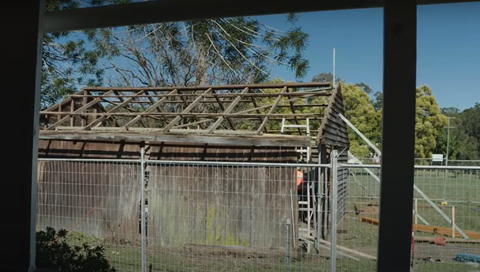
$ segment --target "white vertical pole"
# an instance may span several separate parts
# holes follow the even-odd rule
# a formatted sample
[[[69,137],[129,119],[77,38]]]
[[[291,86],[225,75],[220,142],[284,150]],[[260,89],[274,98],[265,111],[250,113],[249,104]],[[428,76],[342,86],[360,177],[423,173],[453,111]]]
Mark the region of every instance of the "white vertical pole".
[[[309,118],[306,118],[306,133],[309,138],[309,140],[311,140],[310,135],[310,131]],[[305,149],[307,149],[307,163],[308,163],[312,162],[310,161],[311,153],[311,147],[309,146]]]
[[[290,251],[291,253],[290,246],[290,226],[291,222],[290,219],[287,219],[286,226],[286,232],[287,236],[286,243],[286,248],[287,266],[287,271],[290,272],[291,270],[291,262]]]
[[[331,246],[330,261],[331,267],[330,272],[336,272],[336,256],[337,224],[337,204],[338,198],[338,167],[337,163],[338,155],[338,150],[332,150],[331,159],[332,157],[332,177],[333,175],[331,193],[332,197],[331,210]]]
[[[310,198],[311,196],[310,191],[311,187],[311,182],[307,174],[307,180],[305,181],[307,185],[306,188],[307,186],[307,235],[310,236],[311,226],[311,212],[310,208],[311,202]]]
[[[332,80],[334,89],[335,87],[335,82],[336,84],[335,80],[336,82],[335,75],[335,48],[333,48],[333,78]]]
[[[419,199],[415,198],[414,203],[414,224],[417,224],[418,212],[418,200]]]
[[[452,216],[451,214],[452,218],[452,225],[451,223],[452,229],[452,238],[455,238],[455,230],[456,232],[455,225],[455,208],[456,207],[452,206]]]
[[[323,189],[323,194],[324,200],[325,198],[324,205],[325,207],[323,208],[324,212],[323,214],[324,216],[323,235],[326,239],[327,235],[328,223],[328,210],[330,207],[330,197],[328,194],[328,181],[330,177],[330,173],[331,169],[325,169],[324,179],[323,184],[324,184]]]
[[[141,183],[141,270],[142,272],[146,272],[146,244],[145,221],[146,217],[145,210],[145,169],[145,148],[146,147],[142,146],[140,152],[140,161]]]
[[[318,191],[315,191],[316,195],[317,204],[316,211],[317,215],[316,217],[317,221],[316,228],[316,243],[317,241],[316,248],[317,252],[319,253],[320,247],[320,238],[321,220],[321,204],[322,198],[321,200],[321,195],[323,191],[322,186],[322,170],[320,166],[317,169],[317,176],[318,186]],[[321,158],[322,157],[321,150],[320,146],[318,146],[318,163],[320,164],[322,163]]]
[[[445,166],[448,166],[449,155],[449,151],[450,133],[450,128],[453,128],[451,127],[450,126],[450,119],[454,119],[454,117],[447,117],[448,121],[447,132],[447,146],[445,162]],[[446,186],[448,170],[446,169],[445,168],[444,177],[444,187],[443,196],[443,200],[446,201]]]

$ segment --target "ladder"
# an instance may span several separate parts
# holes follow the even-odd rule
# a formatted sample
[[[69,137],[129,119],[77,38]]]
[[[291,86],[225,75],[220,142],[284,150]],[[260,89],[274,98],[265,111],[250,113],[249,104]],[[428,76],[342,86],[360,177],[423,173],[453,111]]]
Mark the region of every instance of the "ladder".
[[[311,237],[312,229],[312,222],[314,230],[316,227],[316,218],[315,207],[316,209],[315,197],[314,182],[307,179],[304,172],[304,181],[307,185],[307,189],[305,193],[307,197],[306,201],[299,199],[298,202],[298,212],[306,212],[306,223],[307,225],[305,229],[300,227],[297,229],[301,232],[304,232],[307,236]],[[305,129],[306,136],[310,137],[310,131],[309,120],[307,117],[305,125],[300,125],[286,124],[285,118],[282,118],[281,131],[282,135],[284,133],[286,128],[292,128]],[[311,158],[311,147],[307,146],[309,147],[304,148],[298,147],[294,149],[306,158],[306,162],[309,163]]]
[[[306,134],[309,138],[310,135],[310,130],[309,121],[308,117],[306,120],[306,124],[304,125],[298,125],[286,124],[286,122],[285,118],[282,118],[281,133],[282,135],[285,131],[285,128],[297,128],[301,129],[302,128],[306,130]],[[308,163],[310,162],[311,148],[312,147],[301,148],[297,148],[299,147],[295,148],[296,151],[302,154],[305,154],[307,164]]]
[[[317,221],[316,214],[316,209],[317,203],[316,205],[315,188],[315,181],[306,180],[307,187],[306,193],[307,198],[305,202],[299,199],[298,204],[298,208],[299,212],[306,212],[306,228],[299,227],[299,231],[305,233],[308,237],[313,237],[312,232],[315,233]]]

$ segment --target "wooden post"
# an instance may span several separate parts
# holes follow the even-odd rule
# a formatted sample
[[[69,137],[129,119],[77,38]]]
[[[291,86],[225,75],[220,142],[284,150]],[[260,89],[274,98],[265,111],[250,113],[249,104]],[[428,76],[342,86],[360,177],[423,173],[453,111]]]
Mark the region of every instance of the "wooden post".
[[[88,118],[87,117],[88,122],[87,120],[87,124],[91,122],[92,122],[92,121],[97,119],[97,111],[98,113],[97,108],[93,108],[93,112],[94,114],[92,119],[90,120],[88,120]]]
[[[75,104],[74,99],[71,100],[70,112],[74,113],[72,112],[74,112]],[[74,123],[74,115],[70,115],[70,125],[72,128],[75,124]],[[60,120],[62,118],[61,116],[56,120]]]
[[[455,208],[456,207],[452,206],[451,222],[452,230],[452,238],[455,238],[455,230],[456,232],[455,225]]]
[[[2,237],[3,246],[9,248],[2,253],[0,271],[35,271],[36,246],[36,219],[37,199],[38,145],[40,113],[40,78],[43,32],[43,19],[45,12],[45,1],[10,1],[8,9],[14,12],[18,12],[22,16],[12,16],[8,18],[8,22],[4,22],[4,35],[15,41],[2,44],[2,51],[8,53],[2,57],[2,64],[8,68],[4,74],[4,78],[15,84],[15,92],[21,100],[23,111],[14,118],[3,114],[2,119],[4,126],[10,128],[13,133],[4,133],[4,142],[15,143],[14,152],[4,153],[8,159],[3,161],[2,166],[4,174],[10,169],[20,169],[15,172],[15,182],[5,183],[2,195],[2,216],[11,222],[2,224],[2,233],[12,233]],[[5,112],[12,112],[17,107],[18,103],[4,103]],[[15,205],[11,206],[11,201],[8,197],[10,191],[15,193]]]
[[[417,27],[416,23],[417,13],[416,1],[384,1],[384,32],[383,97],[382,140],[382,162],[380,192],[379,231],[377,258],[377,272],[402,272],[410,270],[411,256],[411,233],[413,220],[412,216],[414,193],[414,167],[415,125],[416,71]],[[398,130],[398,124],[402,124],[402,129]]]
[[[58,106],[58,111],[59,113],[62,112],[62,106],[61,102]],[[62,117],[62,115],[59,115],[58,118],[61,119]]]
[[[80,116],[81,120],[81,126],[84,127],[87,125],[87,121],[86,120],[88,117],[84,115],[82,115]],[[86,105],[88,103],[88,99],[86,95],[87,95],[91,94],[87,91],[85,91],[84,94],[85,96],[83,98],[83,102],[82,106]],[[84,109],[86,110],[82,112],[84,112],[88,109]]]

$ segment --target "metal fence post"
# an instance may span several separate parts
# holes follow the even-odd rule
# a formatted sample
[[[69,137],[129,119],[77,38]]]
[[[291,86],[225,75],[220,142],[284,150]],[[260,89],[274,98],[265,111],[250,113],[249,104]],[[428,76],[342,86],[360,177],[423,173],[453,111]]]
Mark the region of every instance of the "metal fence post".
[[[287,271],[289,272],[291,271],[291,267],[290,246],[290,227],[291,223],[290,219],[287,219],[286,224],[286,251],[287,267]]]
[[[322,169],[320,165],[319,165],[317,169],[317,179],[316,177],[317,185],[317,190],[313,193],[315,193],[317,207],[316,208],[317,217],[316,215],[317,222],[316,227],[316,248],[318,255],[320,252],[320,243],[321,233],[322,215],[321,211],[322,207],[321,203],[322,199],[322,191],[323,193],[322,185],[323,187],[322,178]],[[319,147],[319,157],[320,159],[320,157],[321,151]],[[318,163],[321,164],[321,158],[320,160],[319,158]]]
[[[141,187],[141,270],[142,272],[146,272],[146,242],[145,221],[146,217],[145,208],[145,157],[145,147],[142,145],[140,152],[140,159]]]
[[[332,184],[331,193],[332,197],[331,208],[331,242],[330,263],[331,267],[330,272],[336,272],[336,256],[337,226],[337,215],[338,193],[338,150],[332,150],[331,159],[332,157]]]
[[[324,182],[323,191],[323,197],[324,201],[322,202],[323,206],[322,211],[323,209],[323,231],[322,235],[324,238],[322,239],[327,239],[328,225],[328,211],[330,208],[330,197],[328,193],[328,185],[330,177],[331,169],[325,169],[324,173],[323,184]]]

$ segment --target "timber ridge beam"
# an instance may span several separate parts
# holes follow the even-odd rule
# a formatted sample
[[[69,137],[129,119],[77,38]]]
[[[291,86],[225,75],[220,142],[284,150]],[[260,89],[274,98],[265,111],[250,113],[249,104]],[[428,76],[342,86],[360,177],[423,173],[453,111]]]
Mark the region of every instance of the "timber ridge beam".
[[[210,144],[232,146],[260,146],[283,147],[311,147],[311,141],[309,137],[303,136],[277,136],[263,135],[259,136],[251,135],[233,135],[229,136],[221,135],[177,134],[166,134],[146,133],[124,132],[120,133],[112,132],[111,133],[105,132],[70,132],[40,131],[39,139],[44,140],[81,140],[104,141],[112,142],[113,141],[119,141],[136,142],[145,141],[153,143],[159,143],[163,142],[170,143]]]

